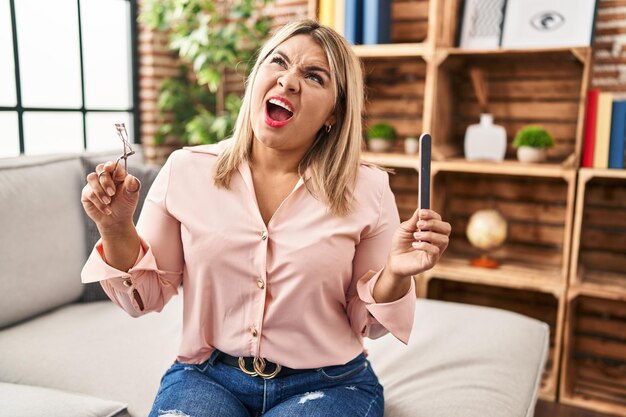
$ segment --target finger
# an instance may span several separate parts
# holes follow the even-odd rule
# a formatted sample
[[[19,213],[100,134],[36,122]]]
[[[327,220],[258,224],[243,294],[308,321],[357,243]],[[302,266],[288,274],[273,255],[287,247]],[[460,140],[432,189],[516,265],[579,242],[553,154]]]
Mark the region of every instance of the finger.
[[[111,199],[109,195],[105,191],[101,183],[103,177],[107,176],[107,174],[97,174],[94,172],[92,172],[86,176],[87,181],[87,185],[93,193],[95,198],[97,198],[101,204],[107,205],[111,203]]]
[[[441,251],[439,247],[430,243],[422,241],[423,242],[413,242],[412,245],[413,248],[427,253],[432,256],[434,256],[436,260],[441,252]]]
[[[85,203],[90,204],[94,206],[102,213],[109,216],[112,212],[108,205],[103,203],[90,186],[86,185],[83,190],[81,197],[81,201],[85,204]]]
[[[417,224],[419,231],[431,231],[443,234],[448,236],[451,232],[451,227],[450,223],[438,220],[420,220]]]
[[[439,247],[447,246],[449,240],[448,236],[439,233],[435,233],[431,231],[423,231],[419,232],[414,232],[413,236],[416,241],[423,241],[429,243],[434,244]]]
[[[124,166],[123,160],[120,160],[117,164],[117,166],[113,165],[112,177],[114,181],[114,182],[119,183],[123,182],[127,175],[126,169],[125,171]]]
[[[127,175],[124,181],[124,188],[128,194],[134,194],[138,192],[140,190],[141,186],[141,182],[135,177],[129,174],[130,175]]]
[[[438,220],[442,220],[442,218],[440,214],[433,210],[429,209],[421,209],[419,212],[419,219],[424,220],[432,220],[430,219]]]
[[[419,214],[420,210],[419,209],[414,211],[413,215],[407,220],[400,225],[405,231],[412,232],[416,230],[416,225],[419,219]]]
[[[113,172],[116,168],[114,163],[108,160],[102,167],[98,175],[98,179],[102,187],[105,191],[107,195],[111,197],[115,195],[116,190],[116,186],[114,181],[112,177],[114,174]],[[98,171],[98,168],[95,170]]]

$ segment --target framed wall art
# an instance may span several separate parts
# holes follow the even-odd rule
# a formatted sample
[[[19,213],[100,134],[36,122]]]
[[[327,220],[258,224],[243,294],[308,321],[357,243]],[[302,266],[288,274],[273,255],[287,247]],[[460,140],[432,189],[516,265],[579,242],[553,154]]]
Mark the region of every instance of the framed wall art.
[[[597,0],[507,0],[505,12],[501,45],[504,48],[518,49],[523,48],[540,48],[590,46],[592,41],[597,5]]]
[[[469,49],[493,49],[498,48],[500,41],[505,0],[465,0],[463,5],[462,14],[462,21],[459,39],[459,47]]]

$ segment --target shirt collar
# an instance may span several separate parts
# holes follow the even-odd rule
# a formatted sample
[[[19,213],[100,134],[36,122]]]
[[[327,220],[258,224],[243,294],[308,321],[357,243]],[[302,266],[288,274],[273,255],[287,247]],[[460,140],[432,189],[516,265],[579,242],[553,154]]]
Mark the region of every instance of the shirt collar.
[[[208,154],[217,156],[227,148],[232,145],[234,139],[230,138],[214,144],[191,146],[182,147],[190,152]],[[251,182],[252,182],[249,164],[245,160],[238,168],[239,171],[247,185],[251,188]],[[297,183],[296,188],[303,184],[310,179],[312,172],[311,168],[309,167],[305,170],[304,174]]]

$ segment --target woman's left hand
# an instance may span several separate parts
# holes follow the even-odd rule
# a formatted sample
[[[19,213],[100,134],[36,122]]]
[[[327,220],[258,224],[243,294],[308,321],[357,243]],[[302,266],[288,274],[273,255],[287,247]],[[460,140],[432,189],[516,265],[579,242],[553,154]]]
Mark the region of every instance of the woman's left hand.
[[[449,244],[449,237],[451,230],[451,225],[443,220],[437,212],[428,209],[416,210],[410,219],[400,224],[393,237],[392,245],[387,262],[386,270],[394,276],[400,278],[418,274],[432,268],[437,262]]]

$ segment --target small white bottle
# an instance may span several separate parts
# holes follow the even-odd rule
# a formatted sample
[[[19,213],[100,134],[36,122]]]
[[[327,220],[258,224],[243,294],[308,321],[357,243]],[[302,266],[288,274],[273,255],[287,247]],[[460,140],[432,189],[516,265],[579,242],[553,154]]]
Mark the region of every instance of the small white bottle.
[[[405,153],[411,155],[416,154],[418,151],[419,147],[419,143],[416,137],[406,137],[404,141],[404,145]]]
[[[493,114],[483,113],[480,118],[480,123],[468,126],[465,134],[464,147],[465,158],[469,160],[481,160],[502,161],[505,157],[507,145],[507,140],[506,131],[503,126],[493,125]]]

